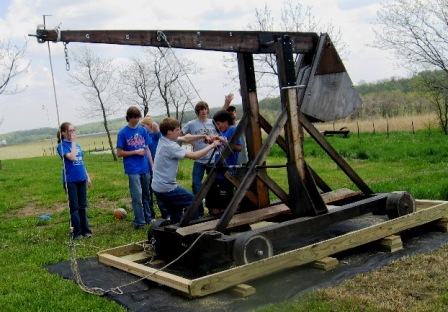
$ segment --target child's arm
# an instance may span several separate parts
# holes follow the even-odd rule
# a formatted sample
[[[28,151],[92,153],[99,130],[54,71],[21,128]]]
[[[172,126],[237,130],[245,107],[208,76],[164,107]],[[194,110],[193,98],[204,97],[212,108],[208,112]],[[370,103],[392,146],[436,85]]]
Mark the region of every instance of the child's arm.
[[[185,158],[190,158],[188,159],[196,160],[202,157],[208,153],[208,152],[216,147],[217,147],[222,143],[218,140],[216,140],[211,143],[211,144],[200,150],[195,152],[189,151],[185,154]]]

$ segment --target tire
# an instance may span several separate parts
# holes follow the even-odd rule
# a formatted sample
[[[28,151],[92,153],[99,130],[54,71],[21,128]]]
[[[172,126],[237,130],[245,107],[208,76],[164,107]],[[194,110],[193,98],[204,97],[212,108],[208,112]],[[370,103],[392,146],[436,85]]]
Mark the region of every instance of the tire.
[[[268,258],[273,256],[273,247],[272,243],[265,235],[261,234],[255,234],[251,232],[247,232],[239,235],[236,239],[233,248],[233,257],[235,265],[242,265]]]
[[[415,200],[412,194],[407,192],[401,191],[396,192],[391,192],[386,201],[386,212],[390,220],[399,217],[412,213],[416,211],[416,207]]]

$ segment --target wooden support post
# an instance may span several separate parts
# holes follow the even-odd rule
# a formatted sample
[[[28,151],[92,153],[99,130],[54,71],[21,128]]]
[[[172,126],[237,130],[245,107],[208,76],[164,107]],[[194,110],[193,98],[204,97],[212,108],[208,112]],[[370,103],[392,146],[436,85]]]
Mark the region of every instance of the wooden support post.
[[[403,246],[401,238],[399,235],[390,235],[380,240],[379,242],[382,249],[389,252],[394,252],[403,249]]]
[[[246,297],[252,295],[256,293],[256,289],[252,286],[245,284],[240,284],[238,285],[237,285],[231,290],[234,295],[241,298]]]
[[[310,264],[313,268],[315,268],[327,271],[328,270],[330,270],[338,266],[339,265],[339,261],[335,258],[331,257],[326,257],[315,261]]]

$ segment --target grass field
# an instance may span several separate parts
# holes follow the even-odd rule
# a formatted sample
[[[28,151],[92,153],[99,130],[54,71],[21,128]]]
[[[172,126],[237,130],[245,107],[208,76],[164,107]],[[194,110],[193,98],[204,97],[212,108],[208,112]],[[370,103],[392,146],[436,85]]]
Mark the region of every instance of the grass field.
[[[388,129],[392,132],[400,131],[405,132],[411,132],[421,130],[427,130],[437,132],[435,115],[421,115],[417,116],[405,116],[388,119],[360,120],[359,121],[345,120],[334,122],[315,124],[319,130],[338,130],[344,127],[350,130],[352,135],[359,133],[371,133],[375,132],[386,133]],[[9,159],[25,158],[43,156],[49,156],[54,155],[57,143],[56,136],[43,141],[32,142],[15,145],[0,146],[0,160]],[[78,136],[78,142],[85,151],[89,151],[109,149],[108,139],[104,133],[100,135],[94,135]],[[114,146],[116,142],[116,133],[113,133],[111,138]]]
[[[123,307],[104,298],[85,293],[74,283],[48,273],[44,266],[69,260],[72,255],[69,249],[68,206],[61,184],[61,160],[56,156],[20,158],[4,146],[0,151],[1,164],[0,175],[0,274],[0,306],[3,311],[126,311]],[[264,307],[262,311],[446,311],[448,306],[448,246],[439,250],[399,260],[376,272],[360,275],[335,287],[319,290],[295,301],[279,305]],[[351,134],[348,138],[328,137],[329,142],[348,162],[375,192],[388,192],[398,190],[411,191],[418,199],[437,199],[448,200],[448,137],[436,131],[421,130],[416,132],[372,133]],[[111,154],[87,154],[85,160],[94,185],[89,191],[89,218],[94,235],[91,240],[83,240],[76,244],[77,258],[94,257],[98,251],[145,239],[146,232],[133,230],[131,218],[121,221],[113,220],[112,210],[119,206],[131,211],[128,187],[121,160],[113,162]],[[315,143],[307,137],[304,145],[307,163],[334,189],[345,187],[354,189],[354,185]],[[190,189],[192,161],[182,161],[178,177],[182,185]],[[268,164],[285,164],[285,159],[281,150],[275,147],[268,158]],[[286,173],[281,169],[271,169],[270,174],[279,185],[286,187]],[[48,213],[52,220],[42,220],[37,217]],[[83,149],[89,143],[80,139]]]

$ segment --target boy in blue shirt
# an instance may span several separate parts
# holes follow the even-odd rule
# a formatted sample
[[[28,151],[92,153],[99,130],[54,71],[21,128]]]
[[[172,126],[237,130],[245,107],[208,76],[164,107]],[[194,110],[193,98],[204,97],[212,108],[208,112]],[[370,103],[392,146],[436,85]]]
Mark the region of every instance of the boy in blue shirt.
[[[141,117],[141,112],[137,107],[132,106],[127,109],[126,117],[127,125],[118,132],[117,137],[117,153],[118,157],[123,157],[124,170],[128,177],[134,215],[133,224],[136,229],[143,228],[145,224],[150,224],[155,217],[152,212],[152,207],[153,203],[150,199],[150,193],[149,186],[151,168],[153,167],[153,161],[149,147],[151,140],[145,128],[138,124]]]

